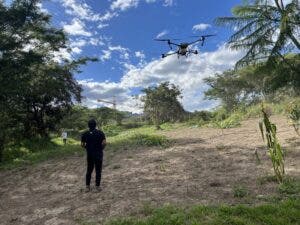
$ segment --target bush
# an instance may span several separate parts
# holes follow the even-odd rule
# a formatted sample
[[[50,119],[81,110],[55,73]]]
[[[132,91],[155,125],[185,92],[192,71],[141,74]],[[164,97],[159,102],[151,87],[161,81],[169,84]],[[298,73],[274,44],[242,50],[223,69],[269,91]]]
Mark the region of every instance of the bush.
[[[105,135],[109,137],[109,136],[113,137],[111,136],[115,136],[117,135],[123,131],[125,130],[120,126],[116,125],[105,125],[107,126],[103,126],[102,129],[105,134]]]
[[[168,147],[170,143],[168,139],[164,136],[161,136],[153,134],[148,134],[131,132],[127,132],[114,137],[109,140],[108,150],[113,149],[111,150],[115,150],[126,149],[141,146],[148,146],[148,147],[152,146],[156,146],[163,147],[163,148]]]
[[[296,133],[300,136],[300,102],[292,101],[288,106],[286,110],[286,112],[291,124],[294,128]]]

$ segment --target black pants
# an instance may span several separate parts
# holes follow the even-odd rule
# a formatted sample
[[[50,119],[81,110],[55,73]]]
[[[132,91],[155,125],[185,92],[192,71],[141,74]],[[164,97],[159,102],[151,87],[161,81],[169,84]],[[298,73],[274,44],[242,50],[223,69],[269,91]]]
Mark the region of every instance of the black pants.
[[[102,169],[103,155],[104,154],[89,154],[88,152],[87,157],[87,164],[86,181],[86,185],[89,186],[90,184],[91,179],[91,175],[95,166],[96,176],[96,186],[100,186]]]

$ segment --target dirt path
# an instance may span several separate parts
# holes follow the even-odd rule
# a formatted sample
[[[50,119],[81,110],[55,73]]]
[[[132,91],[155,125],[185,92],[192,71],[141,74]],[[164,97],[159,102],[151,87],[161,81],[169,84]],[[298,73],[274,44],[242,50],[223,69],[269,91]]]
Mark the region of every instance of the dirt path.
[[[79,190],[83,187],[85,168],[85,158],[80,156],[74,156],[58,160],[52,160],[33,167],[11,171],[1,171],[0,178],[0,224],[36,224],[40,225],[75,224],[86,222],[96,222],[100,224],[108,218],[113,216],[135,214],[145,204],[161,205],[165,203],[188,204],[198,203],[205,204],[213,204],[224,203],[233,204],[241,202],[259,203],[258,195],[270,195],[276,192],[275,184],[269,183],[263,185],[257,184],[257,178],[272,173],[270,162],[263,146],[257,124],[258,119],[252,119],[244,122],[240,128],[226,129],[221,136],[221,131],[216,129],[191,129],[187,128],[174,131],[161,132],[175,140],[173,146],[167,149],[152,148],[144,149],[127,150],[115,156],[103,170],[103,191],[99,193],[83,193]],[[300,139],[295,134],[292,128],[287,125],[285,117],[276,117],[272,119],[278,126],[280,140],[289,153],[286,159],[286,170],[288,175],[300,177]],[[238,199],[233,197],[233,188],[238,185],[242,185],[248,189],[250,194],[246,199]],[[258,166],[254,154],[256,148],[263,162]]]

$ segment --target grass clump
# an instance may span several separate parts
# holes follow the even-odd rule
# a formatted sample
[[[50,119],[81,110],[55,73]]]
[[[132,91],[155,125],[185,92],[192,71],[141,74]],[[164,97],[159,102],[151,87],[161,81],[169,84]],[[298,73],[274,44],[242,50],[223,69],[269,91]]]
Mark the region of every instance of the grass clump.
[[[243,198],[249,195],[249,192],[247,188],[243,186],[235,186],[233,190],[233,194],[235,198]]]
[[[286,195],[296,195],[300,196],[300,180],[294,178],[288,177],[283,180],[283,181],[278,187],[278,188],[279,193]]]
[[[181,208],[169,205],[159,208],[148,210],[147,216],[141,217],[121,218],[112,220],[106,223],[106,225],[184,225],[251,225],[261,225],[265,224],[280,225],[295,225],[299,224],[300,218],[299,209],[300,211],[300,200],[287,200],[276,204],[269,204],[257,206],[252,206],[254,207],[240,205],[236,206],[197,206],[186,208]]]

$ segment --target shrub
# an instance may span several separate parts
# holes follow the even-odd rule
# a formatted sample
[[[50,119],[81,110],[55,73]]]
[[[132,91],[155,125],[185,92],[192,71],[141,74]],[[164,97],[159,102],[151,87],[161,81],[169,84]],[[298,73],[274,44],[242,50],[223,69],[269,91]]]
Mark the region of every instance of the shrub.
[[[300,136],[300,103],[297,103],[295,100],[288,105],[286,112],[291,124],[294,128],[297,134]]]

